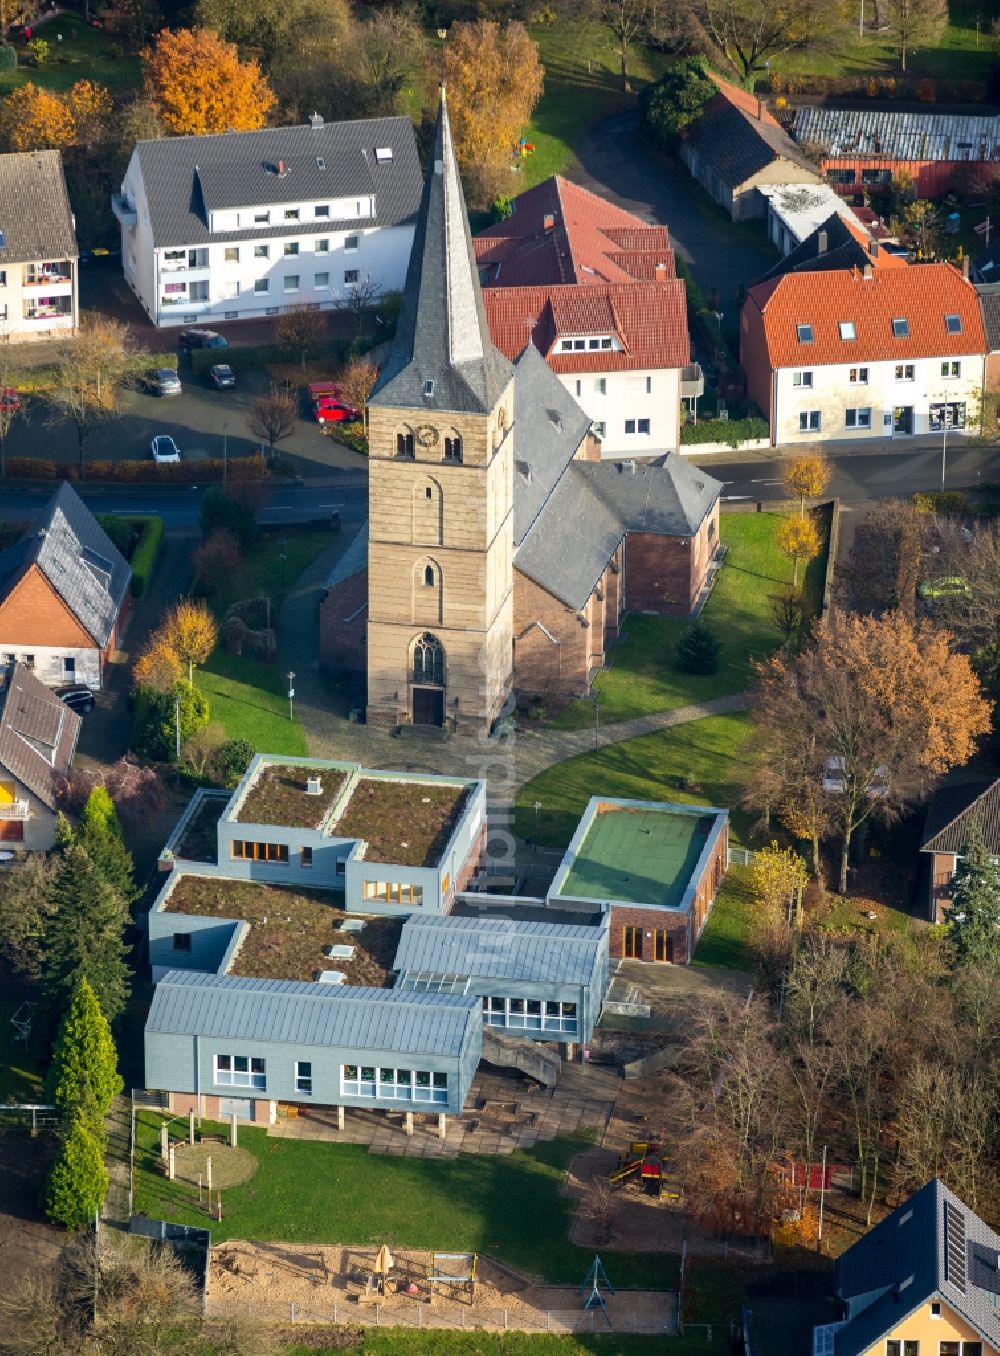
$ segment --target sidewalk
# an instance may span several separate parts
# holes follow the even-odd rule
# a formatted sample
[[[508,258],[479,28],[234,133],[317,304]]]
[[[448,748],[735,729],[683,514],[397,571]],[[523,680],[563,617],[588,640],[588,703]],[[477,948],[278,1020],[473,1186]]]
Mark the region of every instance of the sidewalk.
[[[802,455],[824,455],[833,462],[857,456],[872,456],[882,452],[888,455],[900,455],[908,453],[942,452],[942,439],[940,434],[901,437],[896,439],[878,438],[802,443],[748,450],[728,448],[710,452],[701,452],[697,443],[681,446],[680,452],[689,460],[705,464],[709,470],[714,461],[725,464],[744,464],[772,463],[779,460],[789,460]],[[995,450],[996,444],[968,440],[959,434],[953,434],[948,443],[949,456],[963,447],[977,447],[984,451]]]

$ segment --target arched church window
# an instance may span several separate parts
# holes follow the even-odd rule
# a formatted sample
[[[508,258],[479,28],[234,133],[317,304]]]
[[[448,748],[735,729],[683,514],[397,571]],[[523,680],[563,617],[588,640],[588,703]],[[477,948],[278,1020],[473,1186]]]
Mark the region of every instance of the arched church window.
[[[412,431],[401,430],[396,433],[396,453],[397,457],[403,457],[413,459],[415,455],[414,439],[414,435]]]
[[[462,463],[463,455],[462,438],[457,433],[444,439],[444,458],[446,462]]]
[[[427,565],[424,569],[424,585],[427,587],[435,587],[435,571],[433,565]]]
[[[415,643],[413,653],[413,683],[443,686],[444,680],[444,652],[440,641],[430,633],[424,633]]]

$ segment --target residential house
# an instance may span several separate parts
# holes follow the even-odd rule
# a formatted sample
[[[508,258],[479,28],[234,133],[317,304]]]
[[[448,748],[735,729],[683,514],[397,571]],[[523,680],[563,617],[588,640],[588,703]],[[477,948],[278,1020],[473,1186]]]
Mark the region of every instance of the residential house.
[[[936,1178],[906,1200],[842,1254],[835,1263],[835,1291],[846,1310],[842,1320],[818,1325],[813,1332],[813,1356],[997,1356],[1000,1351],[1000,1236]]]
[[[6,663],[0,671],[0,840],[5,850],[15,847],[32,851],[48,851],[55,842],[57,815],[57,791],[59,782],[71,769],[82,719],[69,708],[21,663]]]
[[[822,182],[814,164],[783,128],[759,98],[713,75],[719,91],[705,106],[699,118],[680,135],[679,156],[692,175],[733,220],[766,217],[768,199],[760,189],[779,184],[805,184]]]
[[[985,389],[988,395],[1000,395],[1000,280],[993,283],[980,283],[975,286],[979,298],[985,336],[986,352]]]
[[[660,456],[679,447],[682,400],[694,398],[704,390],[700,368],[691,364],[684,284],[676,276],[673,250],[666,227],[651,225],[557,175],[514,198],[512,216],[485,231],[473,241],[492,342],[515,363],[530,340],[591,419],[604,458]]]
[[[740,356],[749,395],[768,416],[772,445],[825,443],[839,439],[891,439],[926,433],[969,432],[978,427],[982,398],[986,344],[978,296],[970,283],[950,264],[929,264],[910,267],[796,271],[763,281],[750,289],[741,316]]]
[[[974,828],[981,832],[989,851],[1000,859],[1000,780],[989,782],[980,780],[969,783],[943,786],[936,791],[929,805],[920,847],[921,854],[926,854],[926,906],[928,919],[935,923],[945,922],[951,901],[951,882]]]
[[[367,721],[376,725],[425,724],[476,733],[492,728],[509,709],[513,690],[561,699],[586,690],[627,607],[689,616],[712,576],[717,557],[719,482],[672,454],[654,463],[602,461],[589,418],[525,334],[516,364],[497,348],[491,337],[443,98],[399,323],[369,405],[369,517],[364,540],[350,549],[351,572],[337,571],[320,608],[321,654],[330,668],[367,672]]]
[[[78,323],[78,252],[74,218],[68,198],[60,153],[54,149],[0,155],[0,334],[14,342],[51,339],[75,333]]]
[[[17,659],[51,687],[74,682],[100,689],[105,666],[117,646],[128,611],[131,568],[69,483],[64,481],[22,540],[0,553],[0,655],[6,663]]]
[[[822,183],[793,183],[761,186],[758,191],[767,199],[767,236],[783,256],[787,254],[826,223],[832,215],[842,218],[864,236],[868,234],[848,204],[827,185]]]
[[[123,267],[126,280],[154,324],[164,326],[276,315],[299,305],[324,310],[348,304],[359,289],[372,298],[403,287],[420,193],[420,170],[412,123],[408,117],[388,117],[328,124],[315,113],[307,125],[138,142],[111,208],[121,225]]]
[[[838,192],[850,198],[888,194],[894,180],[905,174],[910,177],[919,198],[939,198],[970,180],[977,170],[994,166],[1000,158],[1000,115],[902,111],[890,109],[838,108],[809,104],[796,108],[791,130],[796,142],[820,154],[820,171]]]
[[[909,260],[907,251],[890,241],[878,237],[873,230],[856,219],[848,218],[841,212],[833,212],[813,230],[790,248],[758,281],[764,282],[792,272],[822,272],[844,269],[882,269],[907,267]]]

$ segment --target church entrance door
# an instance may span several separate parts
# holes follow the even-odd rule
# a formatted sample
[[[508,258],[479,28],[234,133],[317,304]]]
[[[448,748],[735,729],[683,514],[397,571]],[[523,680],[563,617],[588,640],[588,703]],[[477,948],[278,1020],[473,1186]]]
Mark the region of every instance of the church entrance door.
[[[440,688],[413,687],[412,692],[412,721],[416,725],[444,726],[444,691]]]

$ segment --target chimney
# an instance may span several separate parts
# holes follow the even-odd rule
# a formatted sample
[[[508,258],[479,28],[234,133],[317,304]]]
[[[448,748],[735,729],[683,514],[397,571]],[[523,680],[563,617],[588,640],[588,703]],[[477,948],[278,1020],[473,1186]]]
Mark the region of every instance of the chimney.
[[[278,164],[278,172],[279,176],[283,176],[285,173],[285,165],[283,159],[279,159]]]
[[[817,254],[821,255],[826,253],[828,248],[828,234],[826,230],[820,230],[818,233]]]
[[[877,259],[879,252],[879,242],[873,238],[869,240],[868,251],[872,259]]]
[[[543,217],[543,233],[547,234],[553,232],[555,225],[555,217],[554,213],[546,213]]]
[[[970,271],[970,257],[967,253],[963,253],[961,264],[962,275],[965,280],[969,281]]]
[[[871,280],[873,277],[873,270],[872,265],[865,263],[863,271],[863,276],[865,280]]]
[[[667,282],[667,268],[665,264],[661,262],[655,265],[655,280],[658,284]]]
[[[311,127],[315,130],[324,127],[324,118],[315,111],[309,116],[308,120]]]
[[[763,122],[765,119],[766,105],[765,101],[760,98],[757,98],[756,103],[756,114],[757,120]]]
[[[306,784],[306,794],[313,796],[318,796],[322,794],[322,783],[319,776],[308,776]]]

